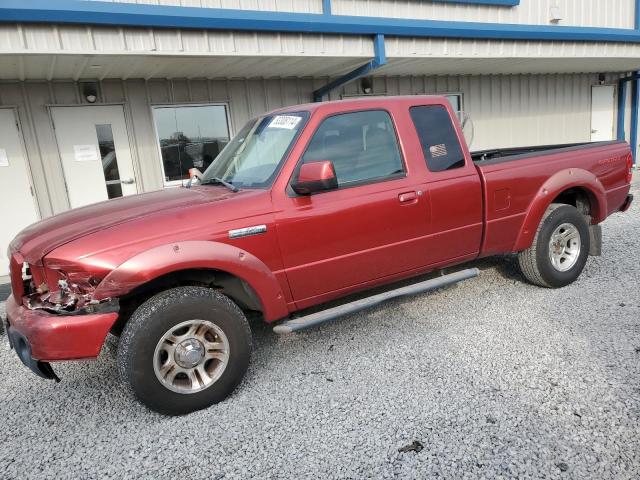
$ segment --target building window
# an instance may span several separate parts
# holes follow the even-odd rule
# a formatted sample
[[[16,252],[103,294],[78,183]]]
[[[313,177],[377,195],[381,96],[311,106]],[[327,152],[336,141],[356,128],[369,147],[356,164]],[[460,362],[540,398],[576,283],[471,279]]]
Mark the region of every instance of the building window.
[[[460,112],[463,110],[462,107],[462,95],[460,94],[444,94],[445,97],[449,102],[453,108],[454,112]]]
[[[200,105],[198,106],[179,106],[155,107],[153,111],[161,157],[164,181],[166,185],[171,185],[189,178],[188,170],[195,167],[202,171],[206,169],[229,141],[230,135],[228,121],[227,105]]]
[[[99,148],[108,196],[109,199],[120,197],[122,196],[122,189],[113,136],[111,124],[100,124],[95,126],[97,135]]]

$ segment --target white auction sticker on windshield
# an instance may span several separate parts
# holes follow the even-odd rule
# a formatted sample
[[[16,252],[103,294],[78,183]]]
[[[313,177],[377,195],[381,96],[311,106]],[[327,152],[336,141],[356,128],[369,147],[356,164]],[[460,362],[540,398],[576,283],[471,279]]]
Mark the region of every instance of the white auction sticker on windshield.
[[[276,115],[272,120],[268,126],[270,128],[293,129],[297,126],[301,119],[301,117],[296,116]]]

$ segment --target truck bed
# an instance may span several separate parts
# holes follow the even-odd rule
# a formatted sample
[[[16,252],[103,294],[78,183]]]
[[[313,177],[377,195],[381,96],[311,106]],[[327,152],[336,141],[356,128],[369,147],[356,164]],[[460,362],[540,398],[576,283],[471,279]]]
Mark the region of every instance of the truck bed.
[[[560,145],[487,150],[472,153],[473,160],[482,182],[485,210],[485,232],[481,249],[482,256],[520,250],[517,246],[517,234],[522,230],[531,206],[540,195],[546,195],[545,188],[554,193],[560,184],[579,189],[589,185],[601,195],[603,211],[592,211],[592,221],[598,223],[615,211],[623,203],[628,191],[628,185],[625,179],[626,171],[621,166],[629,152],[628,143],[621,141],[607,141]],[[535,234],[535,228],[526,228],[528,236]],[[540,219],[536,217],[534,222],[536,227]],[[595,178],[601,183],[591,184]],[[588,197],[596,194],[585,193]]]
[[[613,141],[589,142],[566,144],[518,147],[499,149],[491,149],[471,152],[471,156],[474,163],[483,166],[508,161],[521,160],[537,156],[551,155],[555,154],[582,150],[599,146],[606,146],[624,142],[615,140]]]

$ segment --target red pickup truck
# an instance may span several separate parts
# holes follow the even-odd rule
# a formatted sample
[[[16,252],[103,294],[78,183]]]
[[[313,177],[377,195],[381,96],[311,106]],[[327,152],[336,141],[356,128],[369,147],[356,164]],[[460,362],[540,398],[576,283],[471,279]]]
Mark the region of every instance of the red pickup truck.
[[[524,278],[536,286],[560,288],[578,279],[589,255],[599,255],[601,243],[600,223],[613,213],[630,208],[631,155],[629,145],[620,141],[468,152],[455,112],[444,97],[414,96],[363,99],[303,105],[273,111],[249,122],[192,185],[107,201],[54,216],[24,229],[9,248],[12,294],[6,302],[8,339],[24,364],[42,377],[58,380],[50,362],[97,357],[108,332],[120,337],[117,356],[120,373],[135,395],[150,408],[169,414],[180,414],[203,408],[226,398],[240,382],[249,364],[252,340],[246,313],[259,313],[279,334],[307,328],[393,297],[424,291],[477,275],[474,267],[324,309],[318,305],[363,290],[490,255],[516,252]]]

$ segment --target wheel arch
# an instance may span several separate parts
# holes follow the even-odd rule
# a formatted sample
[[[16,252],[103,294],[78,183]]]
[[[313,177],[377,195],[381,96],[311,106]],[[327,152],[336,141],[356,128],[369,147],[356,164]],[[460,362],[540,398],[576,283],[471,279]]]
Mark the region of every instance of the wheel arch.
[[[200,284],[223,289],[227,295],[248,309],[261,311],[266,321],[272,321],[288,315],[287,304],[279,283],[272,271],[260,260],[250,253],[231,245],[208,241],[185,241],[157,246],[134,256],[121,264],[104,278],[93,293],[93,298],[99,300],[111,297],[128,297],[146,292],[157,291],[158,287],[180,284]]]
[[[533,241],[535,234],[547,208],[553,203],[563,203],[575,206],[582,214],[590,216],[592,224],[597,224],[603,221],[606,216],[607,208],[606,194],[602,185],[594,174],[583,169],[565,169],[551,176],[540,188],[534,196],[512,250],[516,252],[524,250],[530,247]]]

